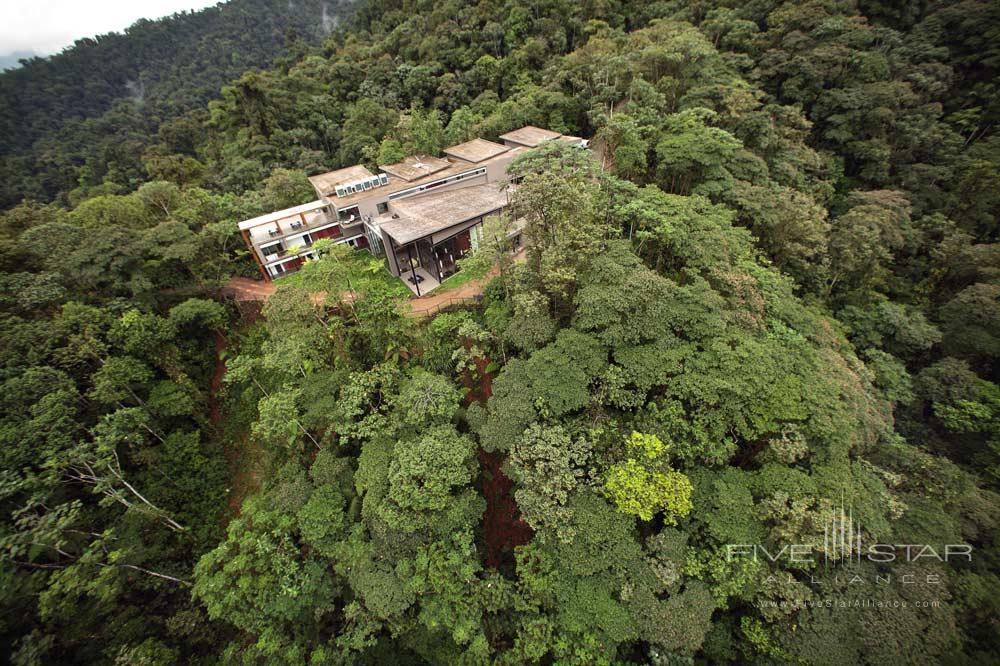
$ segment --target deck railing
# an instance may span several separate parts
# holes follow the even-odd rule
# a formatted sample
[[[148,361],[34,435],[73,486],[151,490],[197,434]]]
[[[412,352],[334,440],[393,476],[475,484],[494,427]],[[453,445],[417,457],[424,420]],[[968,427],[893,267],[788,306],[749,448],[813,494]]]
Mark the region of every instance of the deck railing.
[[[324,212],[321,211],[321,218],[312,223],[299,221],[297,225],[293,228],[291,223],[283,224],[280,232],[273,235],[266,235],[261,238],[253,239],[253,244],[257,247],[278,241],[282,241],[287,237],[309,232],[321,227],[334,223],[340,222]]]
[[[481,293],[476,295],[460,297],[453,297],[433,304],[423,308],[417,308],[411,305],[410,316],[430,316],[455,305],[473,303],[479,303],[482,299]]]

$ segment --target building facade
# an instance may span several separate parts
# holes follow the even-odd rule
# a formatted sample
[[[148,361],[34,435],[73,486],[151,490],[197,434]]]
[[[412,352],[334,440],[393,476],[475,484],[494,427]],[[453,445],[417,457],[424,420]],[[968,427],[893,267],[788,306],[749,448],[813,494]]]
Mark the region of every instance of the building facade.
[[[509,186],[506,181],[506,169],[518,155],[549,140],[563,140],[585,148],[585,140],[530,126],[500,136],[501,144],[478,138],[443,150],[443,156],[415,155],[394,164],[381,166],[377,175],[361,164],[310,177],[318,200],[244,221],[238,225],[266,280],[275,279],[293,271],[316,255],[308,249],[321,237],[369,250],[374,256],[385,257],[389,271],[403,280],[417,296],[429,292],[458,269],[457,261],[477,247],[483,219],[504,209],[509,203]],[[512,245],[519,245],[519,233],[512,233]]]

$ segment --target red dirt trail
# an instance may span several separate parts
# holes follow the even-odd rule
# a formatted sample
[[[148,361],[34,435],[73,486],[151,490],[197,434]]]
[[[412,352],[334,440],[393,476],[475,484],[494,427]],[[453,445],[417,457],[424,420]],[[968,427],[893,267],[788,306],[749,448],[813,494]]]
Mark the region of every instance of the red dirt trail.
[[[258,472],[240,460],[241,451],[231,446],[225,446],[225,453],[231,472],[230,484],[231,488],[227,501],[230,511],[222,517],[225,525],[230,518],[239,516],[243,499],[261,484]],[[215,331],[216,366],[209,387],[209,409],[211,422],[218,427],[222,419],[222,409],[218,394],[221,389],[222,380],[226,372],[225,351],[227,347],[227,339],[221,331]],[[244,448],[248,442],[242,441],[240,449]]]
[[[490,568],[499,569],[505,565],[512,566],[514,562],[514,548],[529,542],[534,534],[532,528],[521,519],[519,510],[513,496],[513,481],[502,471],[503,457],[500,453],[490,453],[480,449],[477,453],[481,468],[481,481],[482,493],[487,504],[482,520],[482,530],[485,547],[484,564]],[[485,405],[492,392],[492,376],[486,372],[487,360],[483,358],[476,358],[477,374],[481,379],[478,388],[474,387],[474,381],[468,372],[465,376],[465,383],[469,390],[465,401],[467,405],[477,401]]]

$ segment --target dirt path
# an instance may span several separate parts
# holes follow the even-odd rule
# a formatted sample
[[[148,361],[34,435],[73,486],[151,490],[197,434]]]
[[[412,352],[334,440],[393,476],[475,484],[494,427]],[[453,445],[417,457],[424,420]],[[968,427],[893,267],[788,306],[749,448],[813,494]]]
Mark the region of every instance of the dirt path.
[[[502,471],[504,456],[498,453],[490,453],[480,449],[477,454],[481,469],[480,482],[482,493],[487,504],[481,523],[484,551],[483,561],[486,566],[495,569],[514,570],[514,548],[529,542],[533,536],[533,529],[522,520],[513,493],[513,481]],[[485,405],[492,393],[492,375],[486,372],[489,360],[476,357],[477,375],[481,378],[477,386],[473,378],[467,372],[464,378],[468,391],[465,398],[465,405],[477,402]]]
[[[492,273],[485,278],[468,282],[460,287],[418,298],[412,298],[406,302],[408,306],[406,312],[407,316],[420,317],[435,313],[442,308],[455,303],[470,301],[481,295],[483,288],[495,273]],[[238,303],[253,301],[265,301],[277,291],[274,283],[263,282],[241,277],[237,277],[230,280],[222,290],[223,296],[232,298]],[[321,305],[325,300],[327,292],[317,292],[310,295],[314,304]]]
[[[481,478],[482,490],[487,506],[482,518],[483,537],[485,544],[484,565],[494,569],[513,569],[515,564],[514,547],[530,542],[533,536],[533,531],[529,525],[522,520],[513,493],[513,481],[502,471],[503,456],[497,453],[489,453],[480,449],[477,453],[481,468]]]
[[[472,301],[481,296],[486,283],[492,278],[492,274],[485,278],[471,281],[457,288],[448,290],[418,298],[413,298],[408,301],[409,309],[405,312],[408,317],[421,317],[430,315],[447,306],[459,303]]]
[[[275,291],[275,286],[273,282],[265,282],[243,277],[232,277],[222,289],[222,295],[233,298],[237,301],[266,301]]]
[[[431,315],[443,308],[454,304],[472,301],[481,296],[486,285],[499,273],[495,266],[485,277],[471,281],[454,289],[438,290],[426,296],[408,299],[407,303],[409,307],[405,314],[415,318]],[[244,277],[233,277],[222,289],[223,296],[232,298],[238,302],[255,301],[266,301],[276,290],[275,283],[259,281]],[[316,292],[310,296],[315,305],[321,305],[325,300],[327,292]],[[514,262],[524,261],[526,250],[522,249],[514,255]]]
[[[216,366],[210,381],[208,398],[210,415],[210,419],[214,426],[218,437],[224,439],[223,446],[230,472],[229,491],[227,502],[229,510],[223,517],[224,524],[234,517],[239,516],[243,500],[259,488],[261,481],[260,466],[254,454],[250,451],[251,443],[245,436],[236,441],[226,441],[225,431],[222,425],[222,407],[219,394],[226,371],[225,352],[227,348],[227,339],[221,331],[215,331]]]

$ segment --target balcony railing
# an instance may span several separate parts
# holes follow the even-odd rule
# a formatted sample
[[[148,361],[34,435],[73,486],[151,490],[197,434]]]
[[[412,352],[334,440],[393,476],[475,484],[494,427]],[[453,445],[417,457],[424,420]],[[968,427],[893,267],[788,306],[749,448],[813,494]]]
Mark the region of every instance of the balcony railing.
[[[350,215],[346,215],[337,219],[342,228],[352,227],[363,223],[364,220],[360,214],[354,214]]]
[[[275,253],[264,256],[263,260],[265,264],[269,264],[279,260],[285,259],[297,255],[305,254],[312,247],[312,243],[307,243],[307,244],[296,246],[295,248],[287,249],[284,248]]]
[[[324,212],[320,211],[319,219],[312,223],[297,221],[299,222],[287,223],[283,224],[280,232],[273,233],[269,233],[262,238],[254,240],[254,243],[258,248],[263,245],[284,239],[286,237],[308,232],[335,222],[331,217]]]

